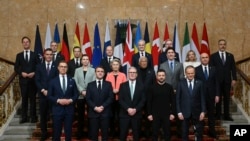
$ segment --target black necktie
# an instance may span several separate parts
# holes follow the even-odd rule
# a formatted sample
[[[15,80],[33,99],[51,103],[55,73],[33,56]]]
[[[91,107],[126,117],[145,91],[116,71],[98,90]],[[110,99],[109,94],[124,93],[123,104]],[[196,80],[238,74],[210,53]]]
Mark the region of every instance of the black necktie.
[[[29,60],[28,55],[28,51],[24,51],[26,52],[25,55],[25,59],[27,63]]]
[[[190,94],[192,95],[192,82],[193,81],[189,80],[189,88],[188,86]]]
[[[49,75],[50,69],[50,63],[47,63],[47,67],[46,70],[48,75]]]
[[[101,81],[99,79],[98,84],[98,90],[100,93],[101,89]]]
[[[66,85],[65,76],[62,76],[62,88],[64,94],[66,90]]]
[[[108,62],[110,65],[111,58],[112,57],[108,57]]]
[[[203,67],[206,68],[204,70],[204,74],[207,81],[208,78],[208,74],[207,67]]]
[[[141,52],[141,56],[144,56],[143,52]]]
[[[221,54],[222,63],[225,64],[225,59],[223,51]]]
[[[80,67],[79,60],[80,59],[76,58],[76,66],[79,67]]]

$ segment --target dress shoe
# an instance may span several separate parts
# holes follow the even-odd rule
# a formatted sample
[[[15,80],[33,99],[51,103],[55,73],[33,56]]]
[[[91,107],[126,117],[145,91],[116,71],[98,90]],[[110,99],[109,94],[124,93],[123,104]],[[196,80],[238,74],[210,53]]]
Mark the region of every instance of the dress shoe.
[[[232,121],[234,120],[230,117],[225,117],[224,120],[228,121]]]
[[[24,118],[20,120],[20,124],[27,122],[28,122],[27,118]]]

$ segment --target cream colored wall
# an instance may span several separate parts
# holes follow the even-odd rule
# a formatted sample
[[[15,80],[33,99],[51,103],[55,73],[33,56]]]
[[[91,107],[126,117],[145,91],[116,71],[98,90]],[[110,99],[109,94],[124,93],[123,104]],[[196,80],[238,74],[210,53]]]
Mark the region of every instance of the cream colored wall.
[[[228,42],[228,51],[234,53],[236,60],[249,57],[250,51],[249,47],[250,41],[250,8],[250,0],[0,0],[0,56],[14,62],[16,53],[22,51],[21,40],[20,42],[22,36],[29,36],[32,41],[32,49],[33,51],[36,25],[39,24],[42,41],[43,45],[44,45],[46,27],[48,22],[50,23],[52,34],[53,35],[55,22],[58,21],[60,37],[62,36],[64,20],[66,22],[70,47],[73,45],[73,39],[76,21],[78,21],[80,26],[81,41],[82,43],[84,24],[87,21],[92,46],[93,44],[93,39],[94,25],[98,20],[100,35],[103,44],[106,20],[109,20],[112,43],[113,45],[115,41],[115,36],[114,19],[140,19],[141,25],[142,35],[144,35],[145,22],[148,21],[149,27],[150,40],[152,40],[155,22],[157,20],[161,39],[162,42],[166,20],[168,23],[170,37],[173,37],[173,30],[175,22],[178,21],[180,43],[182,44],[183,40],[185,23],[187,20],[189,27],[189,32],[191,35],[193,22],[196,22],[199,38],[201,41],[202,28],[204,20],[206,21],[211,52],[215,52],[217,49],[217,40],[224,37]],[[79,8],[79,4],[83,5],[84,9]]]

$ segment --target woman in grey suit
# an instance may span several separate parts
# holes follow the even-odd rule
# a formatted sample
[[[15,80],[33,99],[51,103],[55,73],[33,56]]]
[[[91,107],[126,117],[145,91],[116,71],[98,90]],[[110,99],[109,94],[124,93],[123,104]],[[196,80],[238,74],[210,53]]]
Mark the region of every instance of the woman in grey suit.
[[[84,134],[83,133],[84,120],[85,108],[85,104],[86,102],[84,98],[86,94],[86,91],[88,83],[93,81],[96,79],[95,70],[94,68],[90,67],[89,58],[86,54],[84,54],[81,59],[82,67],[76,69],[75,72],[74,77],[77,87],[78,90],[80,94],[76,103],[77,108],[76,109],[78,117],[77,118],[78,122],[77,133],[77,138],[80,139],[82,138]]]

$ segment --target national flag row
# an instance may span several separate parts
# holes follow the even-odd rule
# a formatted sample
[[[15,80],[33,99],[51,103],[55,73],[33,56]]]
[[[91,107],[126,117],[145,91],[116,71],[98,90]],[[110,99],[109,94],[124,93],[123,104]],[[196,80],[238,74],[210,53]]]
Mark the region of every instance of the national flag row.
[[[158,57],[161,51],[161,46],[158,25],[156,21],[154,31],[152,43],[150,43],[150,39],[148,29],[148,23],[146,22],[144,34],[144,37],[142,38],[140,24],[140,22],[137,22],[137,26],[134,41],[132,41],[132,35],[130,20],[127,24],[126,36],[126,40],[123,48],[123,45],[120,32],[121,28],[119,22],[117,22],[116,29],[116,35],[114,49],[114,56],[119,57],[123,66],[127,68],[131,65],[132,55],[138,52],[138,40],[144,39],[146,44],[145,47],[145,51],[152,54],[154,69],[157,70],[158,66]],[[106,56],[105,50],[107,46],[111,45],[111,42],[109,26],[108,20],[106,23],[103,52],[102,50],[101,41],[99,31],[98,23],[96,23],[94,31],[94,46],[92,50],[87,24],[85,22],[83,39],[81,45],[80,38],[80,34],[78,21],[76,24],[73,46],[78,46],[82,48],[82,53],[88,55],[92,64],[94,68],[99,65],[102,58]],[[210,54],[206,23],[204,23],[203,28],[202,38],[201,42],[199,42],[197,30],[195,22],[193,26],[191,37],[190,39],[189,35],[188,24],[186,21],[185,28],[184,37],[182,47],[180,44],[177,23],[175,23],[173,37],[173,47],[178,54],[179,54],[180,62],[185,62],[186,55],[189,50],[195,51],[198,60],[200,53],[205,52]],[[57,42],[58,44],[58,49],[64,56],[66,61],[69,61],[73,56],[73,51],[70,52],[67,32],[66,23],[64,23],[63,34],[63,38],[61,43],[57,22],[55,25],[54,36],[52,40],[49,22],[48,22],[46,33],[44,48],[42,47],[42,43],[39,29],[39,25],[37,25],[36,30],[35,45],[34,49],[41,57],[44,49],[50,47],[50,42],[53,40]],[[168,23],[166,23],[165,28],[164,36],[163,41],[170,39],[168,27]]]

